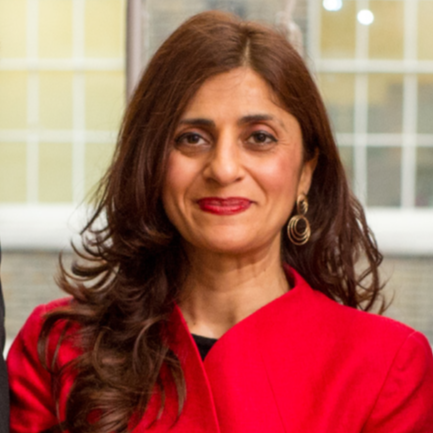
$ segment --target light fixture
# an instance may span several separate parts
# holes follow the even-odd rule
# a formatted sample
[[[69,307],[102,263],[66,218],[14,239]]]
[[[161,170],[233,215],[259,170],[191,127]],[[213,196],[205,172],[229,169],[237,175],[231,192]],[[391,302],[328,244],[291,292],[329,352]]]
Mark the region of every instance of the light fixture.
[[[374,15],[371,11],[367,9],[363,9],[358,12],[357,17],[358,21],[363,25],[365,25],[367,26],[372,24],[374,20]]]
[[[343,1],[341,0],[323,0],[323,7],[328,11],[337,11],[341,9],[343,4]]]

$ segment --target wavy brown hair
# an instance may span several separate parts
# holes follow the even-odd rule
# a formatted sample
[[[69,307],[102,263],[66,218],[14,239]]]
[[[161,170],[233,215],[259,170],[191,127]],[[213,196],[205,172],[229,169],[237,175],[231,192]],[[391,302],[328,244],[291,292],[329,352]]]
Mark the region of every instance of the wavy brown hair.
[[[300,272],[314,289],[343,304],[369,311],[378,299],[381,288],[378,275],[378,267],[382,259],[367,225],[362,207],[350,191],[323,103],[315,84],[302,59],[281,33],[258,24],[243,21],[231,15],[217,12],[206,12],[190,18],[165,41],[148,65],[126,111],[112,164],[100,185],[95,212],[82,233],[83,250],[77,251],[79,258],[68,271],[62,266],[58,285],[74,298],[68,306],[49,313],[45,320],[39,346],[41,358],[45,359],[45,346],[52,328],[59,320],[80,325],[79,339],[83,352],[73,363],[58,369],[52,368],[53,374],[60,375],[71,369],[78,373],[69,396],[64,427],[73,432],[126,432],[133,414],[143,415],[153,391],[158,388],[163,396],[167,378],[176,387],[179,412],[187,398],[180,364],[164,336],[164,330],[188,271],[188,260],[182,248],[180,236],[168,220],[161,203],[161,192],[170,142],[179,119],[188,102],[203,83],[212,76],[244,66],[252,69],[268,83],[284,108],[298,120],[302,131],[305,161],[319,155],[309,194],[310,207],[308,214],[313,236],[305,246],[294,246],[282,235],[282,259]],[[366,269],[360,271],[355,266],[361,256]]]

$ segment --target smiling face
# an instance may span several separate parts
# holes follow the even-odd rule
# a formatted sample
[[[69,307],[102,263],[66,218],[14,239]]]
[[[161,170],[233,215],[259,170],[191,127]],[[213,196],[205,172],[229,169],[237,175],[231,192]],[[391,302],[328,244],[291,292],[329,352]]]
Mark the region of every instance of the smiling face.
[[[303,162],[302,136],[300,127],[296,119],[277,104],[277,98],[266,83],[257,73],[247,68],[239,68],[210,78],[204,83],[189,103],[179,121],[172,142],[163,189],[163,203],[167,216],[186,242],[188,247],[220,253],[243,254],[268,248],[279,250],[281,229],[289,218],[298,194],[308,192],[314,167],[315,161]]]

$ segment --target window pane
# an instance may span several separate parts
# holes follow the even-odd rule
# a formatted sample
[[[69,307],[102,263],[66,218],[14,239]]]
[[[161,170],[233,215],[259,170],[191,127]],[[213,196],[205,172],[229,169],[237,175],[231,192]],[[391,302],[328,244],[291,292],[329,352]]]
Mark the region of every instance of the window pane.
[[[367,150],[368,177],[367,182],[367,206],[379,206],[396,207],[400,206],[401,176],[401,147],[374,147]]]
[[[72,100],[73,84],[73,72],[55,72],[40,72],[39,79],[40,77],[39,89],[40,101],[40,126],[47,129],[72,129],[73,120],[72,118],[73,104]]]
[[[354,118],[354,105],[355,101],[354,78],[354,74],[321,74],[319,78],[321,90],[336,133],[337,132],[343,132],[348,133],[353,132]]]
[[[109,57],[114,58],[123,56],[125,41],[125,16],[126,0],[86,0],[85,37],[85,52],[87,57]]]
[[[348,181],[350,186],[353,187],[354,175],[353,171],[354,161],[354,150],[352,146],[340,146],[339,149],[340,157],[342,161],[346,174]]]
[[[99,72],[86,72],[86,129],[116,131],[120,125],[121,118],[124,108],[124,72],[118,72],[103,71]]]
[[[433,134],[433,75],[419,75],[418,80],[418,133]]]
[[[72,144],[42,143],[39,147],[39,202],[68,202],[72,201]]]
[[[369,3],[369,9],[374,13],[374,21],[369,28],[370,32],[369,37],[369,55],[371,58],[390,59],[402,59],[404,54],[404,2],[391,0],[371,0]]]
[[[90,193],[94,192],[97,184],[107,169],[114,151],[114,144],[100,143],[87,143],[85,153],[85,187],[87,192]]]
[[[104,132],[95,136],[95,141],[115,141],[125,103],[125,73],[123,63],[125,55],[125,38],[126,0],[0,0],[0,148],[0,175],[3,180],[0,189],[0,203],[14,201],[23,202],[27,201],[49,203],[80,201],[86,169],[77,154],[74,160],[77,164],[72,163],[72,144],[78,132],[80,137],[93,132]],[[76,57],[82,54],[92,58],[85,65],[77,64]],[[28,144],[10,144],[16,141],[25,142],[31,135],[31,159],[27,157]],[[19,57],[22,61],[13,63],[9,61],[8,57]],[[77,180],[77,185],[73,185],[72,178]]]
[[[433,148],[417,148],[417,166],[416,189],[416,205],[422,207],[426,206],[433,207]]]
[[[433,53],[432,32],[431,30],[433,14],[433,1],[420,0],[418,6],[418,53],[419,59],[428,60],[433,60]]]
[[[403,95],[403,76],[395,74],[371,74],[369,78],[368,105],[368,132],[373,133],[402,133]]]
[[[0,1],[0,54],[1,58],[21,58],[26,56],[27,20],[27,0],[14,0],[10,1]]]
[[[21,143],[0,143],[0,202],[26,202],[26,169],[27,165],[26,156],[26,145]]]
[[[181,23],[194,14],[207,10],[216,9],[226,10],[235,13],[243,18],[265,22],[275,23],[280,12],[285,10],[287,1],[283,0],[251,1],[247,0],[181,0],[174,2],[155,0],[142,0],[143,7],[147,13],[147,19],[145,25],[146,35],[145,39],[147,44],[145,48],[146,54],[148,60],[160,45]]]
[[[276,23],[277,16],[280,12],[285,10],[287,2],[287,0],[274,0],[262,1],[240,0],[205,0],[201,2],[206,10],[217,9],[224,10],[232,12],[245,19],[272,23]]]
[[[27,73],[16,71],[0,71],[0,129],[21,129],[26,128],[27,124]]]
[[[59,58],[70,57],[72,53],[72,0],[39,0],[39,57]]]
[[[328,11],[323,8],[321,10],[321,53],[322,57],[333,58],[352,58],[355,56],[356,42],[356,2],[349,0],[344,1],[341,9],[337,11]]]

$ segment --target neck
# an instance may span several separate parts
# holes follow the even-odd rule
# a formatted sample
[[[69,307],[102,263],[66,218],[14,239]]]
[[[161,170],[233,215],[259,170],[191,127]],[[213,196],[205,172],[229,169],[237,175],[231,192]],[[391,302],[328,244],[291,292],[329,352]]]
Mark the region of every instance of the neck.
[[[289,287],[281,262],[279,244],[277,248],[271,248],[267,251],[256,252],[248,255],[234,255],[220,254],[194,250],[188,254],[191,265],[190,272],[184,287],[183,296],[179,304],[190,331],[195,334],[213,338],[218,338],[233,326],[262,307],[288,291]]]

